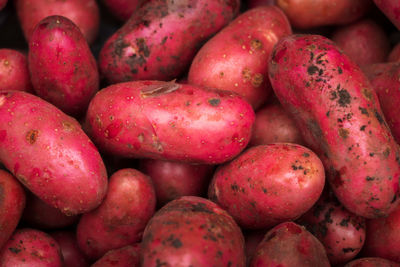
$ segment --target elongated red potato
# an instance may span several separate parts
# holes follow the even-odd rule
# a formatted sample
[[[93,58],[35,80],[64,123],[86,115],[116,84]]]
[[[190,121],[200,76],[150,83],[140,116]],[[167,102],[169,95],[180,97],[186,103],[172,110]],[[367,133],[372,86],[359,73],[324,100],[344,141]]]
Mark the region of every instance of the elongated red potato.
[[[4,267],[8,266],[35,267],[63,267],[63,261],[60,248],[56,241],[49,235],[41,231],[28,228],[24,228],[16,231],[14,233],[8,241],[2,248],[0,251],[0,266]]]
[[[188,83],[208,87],[217,88],[223,90],[233,91],[244,97],[255,109],[259,108],[267,99],[272,90],[268,77],[268,59],[274,45],[282,37],[291,34],[291,28],[288,20],[284,13],[278,8],[274,6],[251,9],[239,16],[203,45],[193,60],[189,70],[188,79]]]
[[[140,247],[138,243],[133,245],[129,245],[121,248],[108,251],[105,255],[96,261],[91,267],[113,267],[117,266],[124,267],[140,267]]]
[[[0,250],[8,240],[13,233],[19,222],[26,203],[26,199],[24,190],[21,184],[17,180],[17,179],[7,172],[0,169]]]
[[[61,0],[14,0],[19,21],[26,39],[29,43],[33,31],[35,27],[40,21],[49,16],[56,15],[67,17],[77,25],[86,39],[88,43],[93,43],[96,39],[99,28],[100,17],[99,10],[96,0],[67,0],[69,1]]]
[[[400,267],[400,264],[386,259],[375,257],[367,257],[363,258],[360,258],[347,263],[347,264],[344,265],[344,267]]]
[[[307,29],[320,26],[348,24],[355,21],[364,15],[369,9],[371,5],[371,0],[321,0],[317,1],[313,0],[276,0],[276,5],[282,9],[288,17],[293,27],[303,29]]]
[[[330,39],[317,35],[293,35],[280,40],[273,51],[270,63],[270,78],[275,93],[286,110],[291,113],[307,144],[320,157],[324,164],[329,182],[339,201],[350,211],[358,215],[368,218],[387,216],[399,205],[400,151],[387,125],[380,107],[378,99],[368,80],[357,65],[348,58]]]
[[[141,246],[141,266],[228,266],[245,267],[244,240],[241,230],[230,215],[214,203],[206,199],[192,196],[185,196],[170,202],[160,209],[155,214],[149,222],[143,234],[143,238]]]
[[[118,156],[129,157],[146,157],[156,159],[181,161],[191,163],[218,164],[230,160],[242,151],[249,142],[255,115],[250,105],[240,97],[230,92],[211,90],[196,86],[157,81],[138,81],[112,85],[98,92],[89,105],[87,116],[87,124],[92,137],[96,144],[106,151]]]
[[[400,144],[400,117],[398,112],[400,100],[400,89],[399,91],[400,83],[399,77],[400,73],[400,62],[394,62],[392,63],[385,63],[368,65],[363,68],[364,73],[366,74],[370,81],[375,91],[378,96],[380,104],[386,120],[390,129],[398,144]]]
[[[20,91],[0,92],[0,152],[0,162],[11,172],[32,192],[48,204],[59,209],[64,213],[70,215],[87,212],[97,207],[103,199],[107,190],[107,173],[103,162],[97,149],[83,131],[77,121],[63,113],[57,108],[36,96]]]
[[[398,29],[400,30],[400,16],[399,12],[400,6],[400,2],[396,0],[373,0],[375,4]]]
[[[169,80],[177,78],[185,72],[201,43],[217,32],[234,18],[239,10],[240,0],[218,0],[176,1],[152,0],[143,4],[125,24],[106,41],[99,55],[99,65],[102,75],[111,83],[115,83],[136,80]]]
[[[34,89],[38,96],[53,104],[69,115],[76,116],[84,114],[91,99],[99,88],[99,78],[96,61],[84,37],[77,26],[70,19],[60,16],[51,16],[44,19],[38,23],[33,32],[29,44],[29,69]]]
[[[61,250],[63,256],[63,260],[64,266],[69,267],[89,267],[90,265],[84,254],[80,250],[77,243],[75,231],[65,230],[59,230],[61,231],[51,232],[50,235],[58,244]]]
[[[24,54],[16,50],[3,48],[4,49],[0,49],[0,91],[11,90],[25,91],[32,93],[33,89],[31,82],[28,66],[27,56]]]
[[[133,13],[140,7],[140,5],[146,2],[146,0],[103,0],[102,2],[105,4],[108,9],[109,12],[111,13],[117,18],[122,21],[124,21],[128,20]]]
[[[95,260],[101,257],[109,250],[120,248],[127,245],[139,242],[144,229],[149,219],[153,216],[156,205],[156,197],[153,185],[150,178],[139,171],[132,169],[122,169],[113,174],[110,178],[107,196],[98,208],[91,212],[83,214],[77,226],[77,238],[78,244],[81,249],[90,259]]]
[[[209,198],[228,211],[241,227],[252,229],[266,229],[283,222],[295,219],[312,207],[319,198],[323,190],[325,182],[324,168],[319,158],[310,150],[302,146],[294,144],[278,143],[252,147],[245,151],[233,160],[217,169],[210,184],[208,194]]]
[[[251,267],[274,266],[292,266],[313,267],[317,266],[322,267],[331,267],[324,248],[320,241],[303,227],[292,222],[286,222],[278,225],[268,231],[264,238],[258,246],[249,266]]]

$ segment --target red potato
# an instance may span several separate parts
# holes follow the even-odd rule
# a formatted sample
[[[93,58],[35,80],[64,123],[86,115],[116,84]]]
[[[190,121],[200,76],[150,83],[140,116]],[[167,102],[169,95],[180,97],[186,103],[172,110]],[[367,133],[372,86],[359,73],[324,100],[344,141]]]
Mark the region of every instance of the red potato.
[[[386,120],[391,131],[394,137],[398,144],[400,144],[400,118],[398,113],[400,100],[400,92],[399,88],[400,84],[399,78],[400,72],[400,63],[393,62],[395,63],[385,63],[369,65],[364,67],[363,70],[369,79],[375,91],[378,96],[381,107]]]
[[[396,62],[400,61],[400,43],[399,43],[395,45],[390,52],[387,59],[388,62]]]
[[[52,237],[45,233],[34,229],[26,228],[15,231],[14,233],[8,241],[0,251],[0,266],[3,267],[15,266],[22,267],[59,267],[63,266],[63,260],[60,248],[56,241]]]
[[[34,89],[38,96],[53,104],[69,115],[78,116],[84,114],[91,99],[99,88],[99,76],[97,68],[97,64],[84,37],[77,26],[70,20],[61,16],[51,16],[44,19],[38,23],[31,36],[29,47],[29,69]]]
[[[146,0],[103,0],[104,5],[108,8],[108,11],[114,15],[117,18],[122,21],[124,21],[128,20],[133,13],[140,7],[140,5],[146,2]]]
[[[19,91],[0,92],[0,153],[0,160],[9,171],[32,192],[48,204],[59,209],[65,214],[70,215],[87,212],[97,207],[103,199],[107,190],[107,173],[101,157],[97,149],[83,131],[77,121],[63,113],[55,107],[36,96]]]
[[[17,180],[17,179],[7,172],[0,169],[0,250],[8,240],[13,233],[17,226],[19,222],[26,203],[26,199],[24,190],[20,183]]]
[[[185,196],[170,202],[158,211],[156,213],[149,222],[144,232],[141,248],[141,266],[222,266],[245,267],[244,243],[244,239],[241,231],[231,216],[224,210],[219,207],[214,203],[206,199],[192,196]]]
[[[109,187],[106,198],[98,208],[91,212],[83,214],[77,226],[77,239],[80,249],[91,259],[95,260],[101,258],[108,250],[115,249],[140,241],[144,229],[148,221],[154,214],[156,203],[156,198],[154,188],[150,178],[142,173],[134,169],[122,169],[113,174],[110,178],[109,183]]]
[[[31,82],[30,77],[26,55],[16,50],[3,48],[4,49],[0,49],[0,91],[11,90],[25,91],[32,93],[33,89]]]
[[[364,19],[351,24],[340,27],[332,34],[332,39],[350,58],[354,62],[361,66],[369,64],[385,62],[390,50],[390,43],[388,37],[382,28],[371,19]]]
[[[98,92],[89,105],[87,116],[87,124],[92,138],[99,147],[112,154],[125,157],[144,157],[156,159],[179,161],[190,163],[209,164],[218,164],[230,160],[242,151],[248,144],[255,115],[250,105],[244,100],[235,94],[224,91],[211,90],[196,86],[157,81],[137,81],[112,85]]]
[[[387,217],[369,220],[367,220],[367,230],[365,244],[362,251],[362,255],[370,257],[379,257],[394,261],[400,263],[400,249],[399,245],[400,241],[400,207],[399,207]]]
[[[256,112],[256,116],[251,139],[249,144],[250,146],[263,145],[273,143],[287,143],[304,144],[301,134],[294,121],[292,118],[279,103],[273,103],[265,106]]]
[[[400,264],[381,258],[372,257],[369,257],[365,258],[360,258],[347,263],[344,267],[400,267]]]
[[[178,162],[147,159],[142,159],[140,163],[140,169],[145,173],[150,176],[155,188],[157,202],[158,206],[162,207],[168,202],[182,196],[202,196],[206,195],[208,184],[213,174],[214,167],[210,165],[195,165]]]
[[[264,238],[259,245],[255,254],[249,266],[252,267],[275,266],[280,266],[287,267],[291,266],[314,267],[329,267],[330,265],[323,245],[310,233],[302,227],[292,222],[285,222],[276,226],[267,232]]]
[[[284,13],[279,8],[272,6],[266,6],[248,10],[239,16],[203,45],[193,60],[189,70],[188,79],[188,83],[208,87],[216,88],[223,90],[233,91],[244,97],[252,106],[255,109],[259,108],[267,99],[272,89],[269,81],[267,77],[268,73],[268,59],[274,45],[282,37],[291,34],[291,28],[288,20]]]
[[[307,230],[311,232],[325,247],[329,261],[334,266],[345,263],[353,259],[360,251],[364,244],[366,233],[366,224],[364,218],[353,214],[348,211],[332,196],[323,195],[317,203],[298,220],[299,223],[305,226]]]
[[[105,255],[95,262],[91,267],[116,267],[114,266],[123,267],[140,267],[140,248],[138,243],[134,245],[129,245],[121,248],[108,251]]]
[[[373,0],[375,4],[398,29],[400,30],[400,2],[397,0]]]
[[[60,230],[62,231],[58,231],[50,233],[51,237],[57,242],[61,250],[63,258],[64,266],[67,267],[86,267],[90,266],[89,262],[86,258],[84,254],[80,251],[77,243],[76,236],[74,231]]]
[[[31,227],[38,229],[58,229],[68,227],[78,222],[79,216],[75,215],[71,216],[67,216],[58,209],[47,204],[39,198],[27,191],[27,197],[26,206],[23,213],[22,217],[22,221],[26,223]]]
[[[102,75],[111,83],[115,83],[136,80],[169,80],[177,78],[184,73],[192,60],[201,43],[217,32],[235,17],[239,10],[240,0],[218,0],[176,1],[155,0],[145,2],[123,26],[106,41],[99,55],[99,65]]]
[[[98,34],[100,17],[99,10],[96,0],[67,0],[69,1],[61,0],[14,0],[17,14],[24,34],[27,41],[30,42],[31,36],[35,27],[40,21],[49,16],[57,15],[66,17],[72,21],[78,26],[88,43],[90,44],[94,42]]]
[[[293,35],[281,39],[275,47],[270,61],[269,74],[274,91],[283,106],[293,117],[306,143],[323,161],[329,183],[338,199],[349,211],[363,217],[372,218],[387,216],[398,206],[399,201],[400,151],[388,127],[381,110],[378,99],[368,80],[357,65],[348,58],[330,39],[317,35]]]
[[[371,0],[338,0],[334,1],[330,0],[321,0],[317,1],[313,0],[276,0],[276,5],[282,9],[288,17],[291,23],[294,28],[305,29],[314,28],[314,27],[330,25],[344,25],[355,21],[363,16],[368,11],[371,6]]]
[[[286,221],[296,219],[312,207],[319,198],[324,187],[325,181],[324,169],[321,161],[312,151],[302,146],[294,144],[277,143],[252,147],[247,150],[230,162],[217,169],[210,184],[208,195],[210,199],[229,212],[241,227],[251,229],[265,229]]]

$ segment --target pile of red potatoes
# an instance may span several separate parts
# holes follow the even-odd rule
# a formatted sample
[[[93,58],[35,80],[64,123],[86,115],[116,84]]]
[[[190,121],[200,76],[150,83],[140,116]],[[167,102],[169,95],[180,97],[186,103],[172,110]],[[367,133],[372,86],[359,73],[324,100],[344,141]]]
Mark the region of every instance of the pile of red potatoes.
[[[0,0],[0,267],[26,266],[35,267],[81,266],[208,267],[250,267],[400,266],[400,2],[394,0],[37,0]]]

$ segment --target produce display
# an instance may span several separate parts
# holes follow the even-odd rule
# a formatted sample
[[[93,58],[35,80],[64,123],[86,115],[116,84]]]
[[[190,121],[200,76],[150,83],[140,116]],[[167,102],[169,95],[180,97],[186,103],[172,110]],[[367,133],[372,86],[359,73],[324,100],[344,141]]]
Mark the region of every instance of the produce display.
[[[161,267],[370,267],[400,266],[400,3],[394,0],[35,0],[0,0],[0,267],[89,267],[124,266]]]

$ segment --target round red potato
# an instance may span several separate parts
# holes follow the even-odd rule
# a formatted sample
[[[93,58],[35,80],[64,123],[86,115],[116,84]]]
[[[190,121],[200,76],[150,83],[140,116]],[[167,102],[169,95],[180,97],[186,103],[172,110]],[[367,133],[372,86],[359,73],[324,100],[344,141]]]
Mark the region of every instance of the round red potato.
[[[323,246],[313,235],[304,228],[292,222],[285,222],[276,226],[267,232],[264,238],[258,246],[249,266],[252,267],[277,266],[292,267],[290,266],[297,267],[330,267],[329,261]]]
[[[147,159],[142,159],[140,163],[141,169],[144,173],[148,174],[151,178],[155,188],[157,203],[160,207],[172,200],[184,196],[201,196],[206,195],[208,184],[212,176],[213,166],[209,165],[194,165],[186,163],[178,162]]]
[[[113,174],[110,178],[109,183],[109,188],[105,199],[97,209],[91,212],[83,214],[77,226],[77,238],[78,244],[81,249],[89,258],[94,260],[100,258],[109,250],[119,248],[140,241],[144,229],[148,221],[152,216],[155,210],[156,200],[154,188],[150,178],[142,173],[134,169],[122,169]]]
[[[16,230],[8,241],[0,251],[0,266],[3,267],[15,266],[22,267],[63,267],[63,260],[60,248],[56,241],[49,235],[40,231],[28,228]]]
[[[78,26],[88,43],[92,43],[96,39],[99,28],[100,15],[98,6],[96,0],[67,0],[69,1],[61,0],[15,0],[16,11],[24,34],[28,42],[30,41],[34,28],[40,21],[49,16],[56,15],[63,16],[71,20]]]
[[[121,248],[108,251],[105,255],[96,261],[91,267],[117,267],[115,266],[124,267],[140,267],[140,247],[138,243],[133,245],[129,245]]]
[[[24,54],[16,50],[2,48],[4,49],[0,49],[0,91],[5,90],[16,90],[20,91],[33,92],[33,89],[28,68],[27,56]]]
[[[285,221],[295,219],[300,216],[313,206],[320,196],[324,187],[325,179],[324,168],[319,158],[310,150],[300,145],[285,143],[276,143],[251,147],[232,161],[220,167],[215,173],[209,188],[209,198],[229,212],[239,225],[245,228],[258,229],[268,228]]]
[[[397,263],[386,259],[374,257],[369,257],[367,258],[360,258],[347,263],[347,264],[344,265],[344,267],[400,267],[400,264]]]
[[[55,232],[50,233],[50,234],[58,244],[60,247],[63,257],[64,267],[86,267],[90,266],[89,262],[84,255],[80,250],[77,243],[75,231],[60,230]]]

